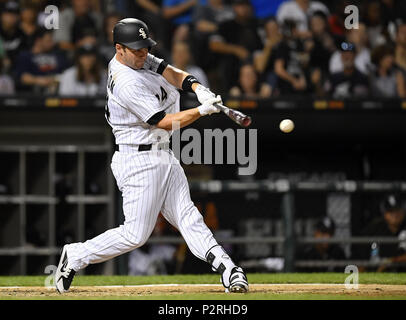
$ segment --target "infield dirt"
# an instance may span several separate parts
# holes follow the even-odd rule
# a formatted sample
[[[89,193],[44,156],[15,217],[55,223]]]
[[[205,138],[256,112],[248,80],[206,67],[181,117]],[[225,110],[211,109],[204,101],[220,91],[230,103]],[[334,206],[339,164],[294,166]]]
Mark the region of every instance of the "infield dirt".
[[[380,297],[387,296],[406,296],[406,285],[359,284],[358,289],[346,289],[343,284],[250,284],[250,293],[287,294],[303,294],[344,295]],[[68,293],[63,296],[80,297],[94,297],[111,296],[115,297],[126,296],[137,296],[174,295],[201,293],[217,294],[224,295],[224,288],[220,285],[139,285],[135,286],[73,286]],[[0,287],[0,297],[6,298],[17,297],[45,297],[60,296],[54,288],[40,287]]]

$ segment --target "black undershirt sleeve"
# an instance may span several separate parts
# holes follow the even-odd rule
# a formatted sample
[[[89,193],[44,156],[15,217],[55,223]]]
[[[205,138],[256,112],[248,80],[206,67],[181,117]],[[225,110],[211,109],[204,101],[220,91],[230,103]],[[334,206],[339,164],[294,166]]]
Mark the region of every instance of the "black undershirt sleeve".
[[[166,114],[165,111],[161,111],[156,113],[148,120],[147,119],[147,123],[151,125],[155,125],[164,118]]]
[[[162,75],[163,72],[168,65],[168,63],[164,60],[163,60],[158,67],[157,72],[158,74]]]

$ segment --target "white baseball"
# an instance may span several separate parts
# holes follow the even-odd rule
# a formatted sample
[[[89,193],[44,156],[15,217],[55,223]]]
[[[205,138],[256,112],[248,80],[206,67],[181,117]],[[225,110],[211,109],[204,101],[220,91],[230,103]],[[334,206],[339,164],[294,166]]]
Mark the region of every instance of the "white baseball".
[[[285,119],[281,121],[279,127],[282,132],[286,133],[290,133],[294,128],[294,122],[292,120],[288,119]]]

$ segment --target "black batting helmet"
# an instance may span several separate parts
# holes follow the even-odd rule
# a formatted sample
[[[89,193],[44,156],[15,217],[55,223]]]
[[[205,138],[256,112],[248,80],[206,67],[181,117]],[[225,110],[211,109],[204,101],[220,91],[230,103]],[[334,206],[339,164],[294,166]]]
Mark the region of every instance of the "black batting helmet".
[[[148,28],[146,24],[142,21],[138,19],[132,18],[123,19],[116,23],[113,30],[113,39],[114,43],[118,43],[130,48],[135,49],[148,48],[156,45],[156,42],[150,38]]]

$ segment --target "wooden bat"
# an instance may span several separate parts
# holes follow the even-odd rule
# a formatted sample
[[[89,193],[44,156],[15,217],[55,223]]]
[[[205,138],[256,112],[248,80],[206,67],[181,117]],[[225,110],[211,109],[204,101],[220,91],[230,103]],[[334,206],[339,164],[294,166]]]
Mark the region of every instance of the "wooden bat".
[[[231,109],[223,105],[224,104],[215,103],[214,105],[224,113],[231,119],[238,124],[243,127],[247,127],[251,124],[252,120],[251,117],[246,115],[239,111]]]

